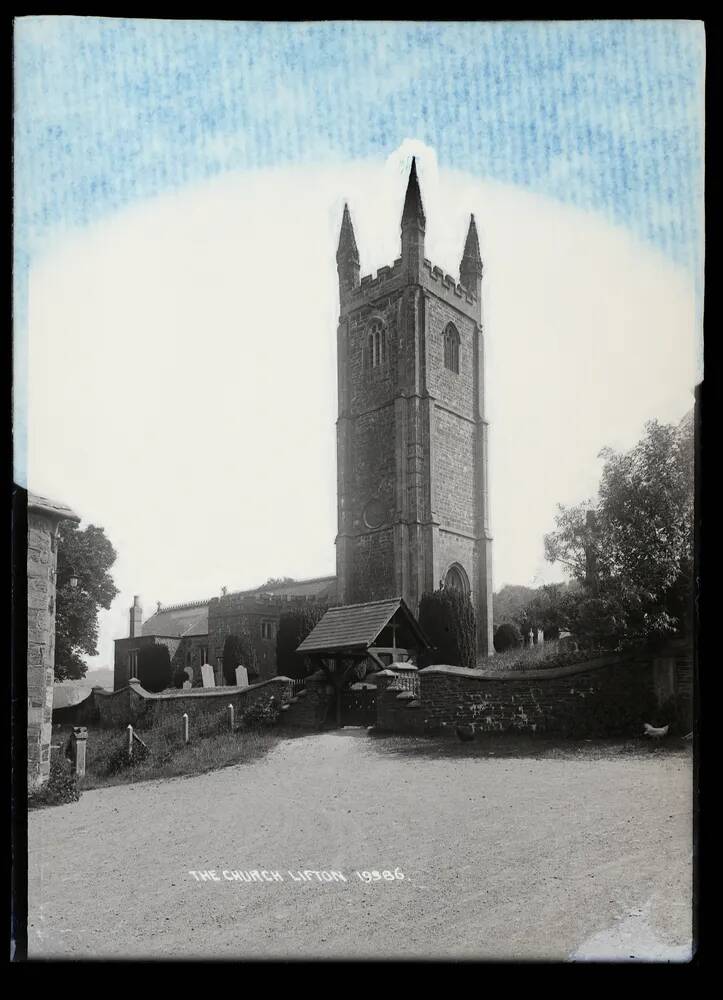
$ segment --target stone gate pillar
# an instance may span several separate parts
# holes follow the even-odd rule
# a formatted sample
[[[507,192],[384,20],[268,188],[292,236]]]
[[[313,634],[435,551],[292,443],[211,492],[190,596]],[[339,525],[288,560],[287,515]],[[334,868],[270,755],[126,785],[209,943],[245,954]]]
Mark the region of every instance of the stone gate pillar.
[[[58,527],[63,519],[79,522],[79,518],[70,508],[28,492],[28,534],[27,579],[28,618],[27,635],[27,693],[28,701],[27,740],[28,788],[29,792],[43,784],[49,776],[54,674],[56,581]]]

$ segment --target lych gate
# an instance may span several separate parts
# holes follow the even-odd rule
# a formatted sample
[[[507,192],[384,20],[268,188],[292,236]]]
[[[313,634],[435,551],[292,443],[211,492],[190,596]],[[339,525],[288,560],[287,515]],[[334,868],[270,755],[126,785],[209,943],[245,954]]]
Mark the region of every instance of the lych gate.
[[[410,610],[401,598],[390,599],[330,608],[296,651],[309,656],[318,668],[323,668],[335,690],[336,726],[369,724],[374,722],[376,689],[373,680],[374,674],[393,663],[415,660],[421,650],[430,648],[430,644]]]

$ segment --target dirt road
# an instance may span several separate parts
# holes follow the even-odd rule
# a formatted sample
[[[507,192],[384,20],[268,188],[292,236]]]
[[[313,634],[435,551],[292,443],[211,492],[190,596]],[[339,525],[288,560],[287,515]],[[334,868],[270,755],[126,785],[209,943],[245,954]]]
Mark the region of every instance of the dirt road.
[[[602,957],[682,959],[689,953],[691,936],[692,757],[689,751],[580,744],[563,748],[459,744],[367,735],[363,730],[344,730],[282,741],[262,760],[199,776],[84,792],[79,803],[32,812],[29,819],[29,957],[428,957],[585,959]],[[405,877],[363,882],[356,871],[395,871]],[[323,874],[299,878],[298,871],[341,872],[347,881],[324,881]],[[266,871],[260,882],[231,874]],[[201,881],[191,871],[217,874]]]

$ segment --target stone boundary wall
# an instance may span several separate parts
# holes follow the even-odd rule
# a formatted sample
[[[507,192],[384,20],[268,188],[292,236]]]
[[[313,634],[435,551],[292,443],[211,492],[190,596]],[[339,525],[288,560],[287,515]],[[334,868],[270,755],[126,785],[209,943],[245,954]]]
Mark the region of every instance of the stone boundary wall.
[[[454,734],[457,725],[471,726],[475,732],[521,731],[578,737],[638,735],[646,721],[656,725],[671,724],[671,730],[686,732],[692,727],[692,652],[678,649],[667,656],[648,653],[610,656],[549,670],[501,672],[474,670],[440,664],[420,670],[418,698],[395,680],[377,697],[377,725],[380,730],[409,733]]]
[[[377,728],[384,731],[416,734],[421,735],[426,731],[426,719],[421,700],[398,679],[391,683],[384,689],[378,691],[376,700],[377,716]]]
[[[93,709],[86,709],[86,719],[96,721],[102,728],[121,728],[129,724],[139,728],[148,728],[182,718],[183,713],[188,714],[190,722],[201,717],[206,718],[226,712],[228,704],[233,705],[237,718],[253,704],[270,702],[273,697],[281,704],[289,703],[292,695],[292,680],[285,677],[277,677],[246,687],[226,687],[222,688],[159,693],[148,692],[134,681],[120,691],[110,692],[100,689],[93,689]]]

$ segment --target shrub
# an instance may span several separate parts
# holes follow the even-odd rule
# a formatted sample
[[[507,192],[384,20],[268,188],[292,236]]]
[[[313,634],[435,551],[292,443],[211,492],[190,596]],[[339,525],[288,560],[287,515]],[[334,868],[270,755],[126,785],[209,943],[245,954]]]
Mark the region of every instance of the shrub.
[[[494,647],[496,652],[501,653],[513,648],[518,648],[521,644],[521,637],[519,629],[513,623],[503,623],[494,631]]]
[[[79,800],[81,794],[78,788],[78,782],[71,763],[61,755],[53,758],[51,762],[49,778],[47,782],[28,797],[28,808],[32,808],[69,803]]]
[[[312,671],[310,658],[296,652],[297,647],[309,634],[327,610],[326,606],[314,604],[281,613],[277,634],[277,674],[296,679],[307,677]]]
[[[249,681],[258,676],[258,669],[256,652],[250,635],[247,629],[243,628],[237,633],[228,635],[224,643],[222,658],[224,679],[228,685],[236,685],[235,669],[240,665],[247,667]]]
[[[419,623],[434,647],[433,653],[426,652],[421,658],[424,666],[434,663],[444,663],[471,668],[476,666],[476,626],[474,608],[468,595],[453,589],[443,588],[432,593],[424,594],[420,602],[419,615]]]
[[[169,650],[165,645],[158,644],[141,647],[139,654],[139,670],[141,683],[144,688],[151,692],[159,692],[167,688],[171,684],[172,668]]]
[[[278,720],[280,713],[280,706],[273,697],[269,702],[257,702],[250,706],[242,715],[242,723],[245,728],[256,729],[274,725]]]
[[[127,768],[133,768],[138,766],[147,760],[150,752],[148,748],[143,744],[136,742],[133,748],[133,753],[129,754],[128,748],[126,744],[118,747],[110,754],[107,761],[106,769],[107,775],[114,775]]]
[[[179,666],[173,674],[172,682],[175,688],[182,689],[184,684],[188,677],[184,668]]]

